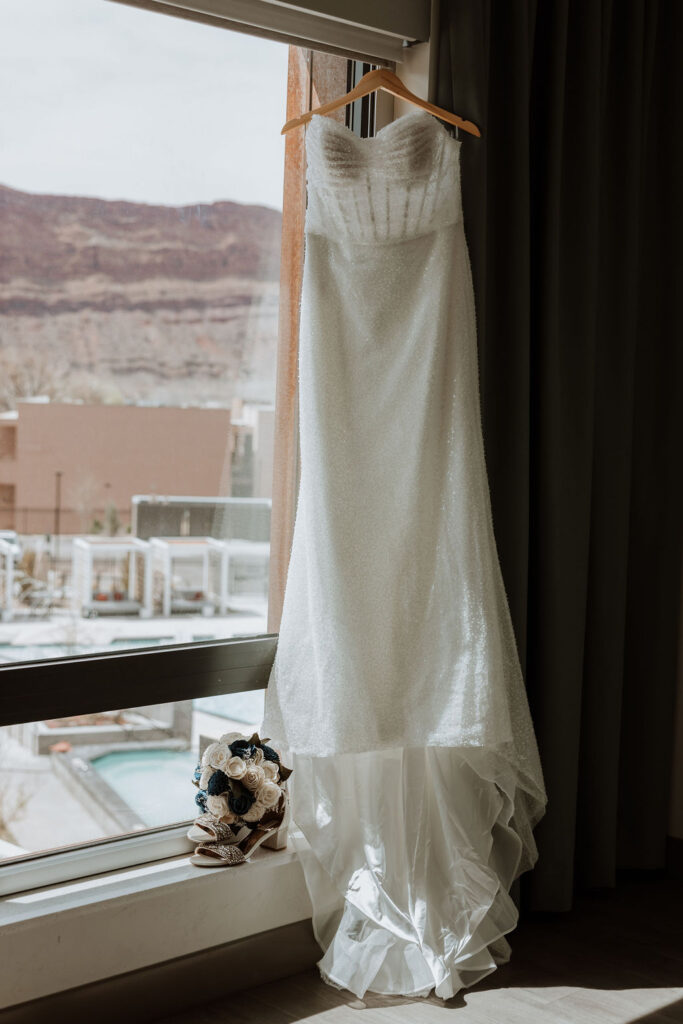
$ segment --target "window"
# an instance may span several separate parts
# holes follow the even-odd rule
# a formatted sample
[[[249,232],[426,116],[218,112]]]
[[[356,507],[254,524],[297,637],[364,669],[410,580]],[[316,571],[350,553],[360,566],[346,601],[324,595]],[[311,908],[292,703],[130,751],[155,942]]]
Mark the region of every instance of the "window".
[[[232,729],[251,731],[258,722],[277,638],[267,633],[284,155],[280,130],[293,80],[314,105],[346,89],[349,62],[341,57],[313,55],[276,43],[99,0],[12,0],[0,14],[0,131],[4,140],[0,177],[0,689],[0,854],[6,879],[49,852],[87,842],[97,857],[111,837],[138,834],[123,858],[152,859],[184,830],[170,827],[194,816],[191,774],[203,744]],[[64,878],[86,869],[72,858]],[[111,868],[111,843],[99,869]]]

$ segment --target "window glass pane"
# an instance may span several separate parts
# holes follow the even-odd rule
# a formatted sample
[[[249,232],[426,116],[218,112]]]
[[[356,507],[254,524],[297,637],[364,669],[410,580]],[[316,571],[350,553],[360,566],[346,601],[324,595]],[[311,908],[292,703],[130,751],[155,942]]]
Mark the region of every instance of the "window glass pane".
[[[129,833],[190,820],[202,811],[195,802],[198,791],[191,779],[205,746],[231,731],[251,736],[262,718],[264,692],[260,690],[161,705],[134,708],[51,721],[0,728],[0,860]]]
[[[260,633],[266,631],[284,143],[279,131],[285,119],[288,51],[286,46],[100,0],[9,0],[0,10],[0,627],[0,664],[78,653]]]
[[[97,0],[9,0],[0,11],[0,491],[0,665],[258,634],[266,631],[284,151],[282,135],[288,87],[293,111],[322,103],[348,88],[346,60],[291,50],[281,45]],[[197,815],[192,774],[204,745],[230,731],[252,734],[262,718],[263,691],[253,691],[0,728],[0,860],[185,821]],[[301,231],[303,165],[290,159],[284,204],[289,223]],[[289,305],[296,309],[296,273],[289,274]]]

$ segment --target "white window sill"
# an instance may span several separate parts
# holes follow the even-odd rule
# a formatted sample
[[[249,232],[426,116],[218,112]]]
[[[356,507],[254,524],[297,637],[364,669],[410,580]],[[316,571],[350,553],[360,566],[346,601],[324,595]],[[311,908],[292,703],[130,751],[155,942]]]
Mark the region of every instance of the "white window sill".
[[[282,851],[258,850],[250,862],[234,868],[199,869],[183,856],[26,892],[0,898],[0,961],[6,968],[0,999],[0,1009],[189,954],[311,917],[311,909],[303,874],[290,840],[290,847]]]
[[[122,871],[127,868],[135,868],[154,862],[189,855],[194,846],[185,835],[192,822],[188,821],[182,825],[83,844],[84,845],[6,861],[0,867],[0,897],[11,895],[49,886],[54,889],[61,884],[109,872]]]

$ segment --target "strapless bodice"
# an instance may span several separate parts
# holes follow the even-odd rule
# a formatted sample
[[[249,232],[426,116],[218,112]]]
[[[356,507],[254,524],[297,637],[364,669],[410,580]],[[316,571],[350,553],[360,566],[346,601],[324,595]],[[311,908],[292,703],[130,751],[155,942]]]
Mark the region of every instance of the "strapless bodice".
[[[324,235],[334,240],[371,244],[408,240],[461,221],[462,215],[460,188],[460,144],[429,114],[418,109],[392,122],[371,139],[361,139],[346,127],[327,117],[316,115],[310,120],[306,139],[308,198],[306,229],[308,233]]]

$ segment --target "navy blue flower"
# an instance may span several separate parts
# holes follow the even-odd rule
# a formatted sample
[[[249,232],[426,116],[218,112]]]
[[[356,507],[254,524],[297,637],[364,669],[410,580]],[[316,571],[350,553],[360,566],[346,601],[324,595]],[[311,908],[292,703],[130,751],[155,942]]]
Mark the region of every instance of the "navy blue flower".
[[[264,759],[272,762],[279,763],[280,761],[279,756],[275,750],[266,744],[262,744],[261,747],[264,755]]]
[[[209,780],[207,788],[208,794],[213,796],[217,796],[227,791],[230,787],[230,781],[227,775],[220,770],[216,770]]]
[[[195,796],[195,803],[200,809],[203,813],[207,813],[207,793],[203,790],[199,790]]]
[[[235,791],[231,791],[228,797],[229,806],[232,812],[240,817],[248,811],[255,801],[255,797],[244,787],[239,787],[239,791],[235,786]]]
[[[243,739],[239,739],[232,742],[229,746],[233,756],[238,756],[244,759],[248,758],[252,755],[254,748],[250,743]]]

